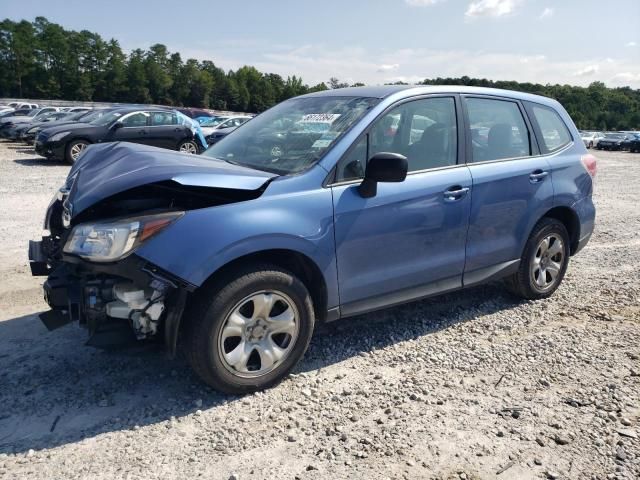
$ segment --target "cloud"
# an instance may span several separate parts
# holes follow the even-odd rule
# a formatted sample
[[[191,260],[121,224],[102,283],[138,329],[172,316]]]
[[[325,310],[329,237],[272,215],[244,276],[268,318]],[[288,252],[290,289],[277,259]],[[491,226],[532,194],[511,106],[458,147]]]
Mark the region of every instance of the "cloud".
[[[635,41],[631,41],[627,43],[626,42],[625,47],[636,47],[637,45],[637,43]]]
[[[372,85],[402,81],[408,83],[417,83],[426,78],[467,76],[495,80],[511,80],[544,84],[567,84],[585,86],[596,80],[611,86],[628,86],[640,89],[640,64],[623,55],[614,57],[598,56],[580,58],[545,55],[538,51],[527,55],[517,52],[507,53],[475,49],[381,48],[364,48],[360,46],[333,47],[322,43],[294,45],[270,45],[265,40],[263,52],[252,48],[213,54],[209,48],[188,48],[183,45],[168,45],[170,51],[180,51],[185,59],[191,57],[201,60],[214,60],[217,65],[225,70],[236,69],[244,65],[253,65],[261,71],[280,74],[284,77],[295,75],[301,77],[306,84],[313,85],[327,80],[333,76],[350,83],[361,82]]]
[[[400,65],[396,63],[397,64],[383,64],[378,67],[377,72],[389,72],[397,70],[400,66]]]
[[[417,7],[421,7],[430,6],[442,1],[443,0],[405,0],[405,3],[410,6]]]
[[[464,15],[469,18],[480,17],[499,17],[512,14],[521,2],[521,0],[474,0],[469,5]]]
[[[599,65],[593,64],[595,65],[590,65],[583,68],[579,70],[575,71],[574,75],[577,76],[590,76],[598,73],[600,69]]]
[[[540,14],[538,18],[540,19],[544,19],[550,17],[554,15],[554,9],[549,7],[545,7],[541,14]]]
[[[622,72],[624,73],[619,73],[613,76],[612,79],[614,82],[628,85],[632,83],[640,83],[640,73]]]

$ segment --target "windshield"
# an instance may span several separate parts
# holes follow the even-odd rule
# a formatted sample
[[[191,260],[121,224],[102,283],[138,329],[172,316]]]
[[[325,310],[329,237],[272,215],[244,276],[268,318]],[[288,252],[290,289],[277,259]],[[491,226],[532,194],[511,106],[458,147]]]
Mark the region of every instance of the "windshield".
[[[611,133],[607,133],[605,136],[610,139],[620,139],[624,138],[624,136],[623,134]]]
[[[279,104],[248,122],[205,151],[202,155],[217,158],[252,168],[285,175],[303,171],[318,161],[340,136],[344,133],[370,109],[380,101],[376,98],[319,96],[313,97],[294,98]]]
[[[213,118],[208,118],[200,122],[201,126],[205,126],[209,127],[218,125],[224,121],[229,117],[211,117]]]

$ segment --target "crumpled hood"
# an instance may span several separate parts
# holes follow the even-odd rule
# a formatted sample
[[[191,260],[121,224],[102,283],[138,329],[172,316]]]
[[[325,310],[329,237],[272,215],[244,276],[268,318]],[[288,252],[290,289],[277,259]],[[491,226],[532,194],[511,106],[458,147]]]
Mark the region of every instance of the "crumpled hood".
[[[67,186],[71,186],[68,201],[72,218],[97,202],[121,192],[143,185],[166,181],[173,181],[179,184],[191,186],[254,191],[263,187],[275,174],[235,165],[216,159],[153,147],[122,142],[91,145],[73,166],[68,177]],[[69,180],[75,177],[73,183]]]

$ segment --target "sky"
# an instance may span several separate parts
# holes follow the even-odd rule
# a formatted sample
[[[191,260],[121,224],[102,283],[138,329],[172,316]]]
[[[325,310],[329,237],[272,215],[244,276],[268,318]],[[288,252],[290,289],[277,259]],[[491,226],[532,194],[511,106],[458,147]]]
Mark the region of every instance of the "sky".
[[[70,29],[95,31],[105,38],[116,38],[124,49],[145,48],[155,43],[165,44],[172,52],[179,51],[184,59],[211,60],[225,70],[251,65],[264,72],[301,76],[306,84],[315,84],[335,77],[350,83],[379,84],[401,80],[412,84],[426,78],[467,76],[503,80],[582,85],[600,80],[609,86],[629,86],[640,89],[640,0],[440,0],[74,0],[0,0],[0,18],[33,20],[37,16],[43,16]]]

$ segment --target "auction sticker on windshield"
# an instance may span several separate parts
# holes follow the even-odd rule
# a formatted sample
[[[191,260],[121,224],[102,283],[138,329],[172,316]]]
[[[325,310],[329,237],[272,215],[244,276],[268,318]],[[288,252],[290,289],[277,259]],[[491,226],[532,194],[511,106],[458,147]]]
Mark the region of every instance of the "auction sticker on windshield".
[[[319,113],[317,114],[307,114],[303,116],[299,122],[302,123],[321,123],[332,124],[335,120],[341,116],[341,114],[327,114]]]

